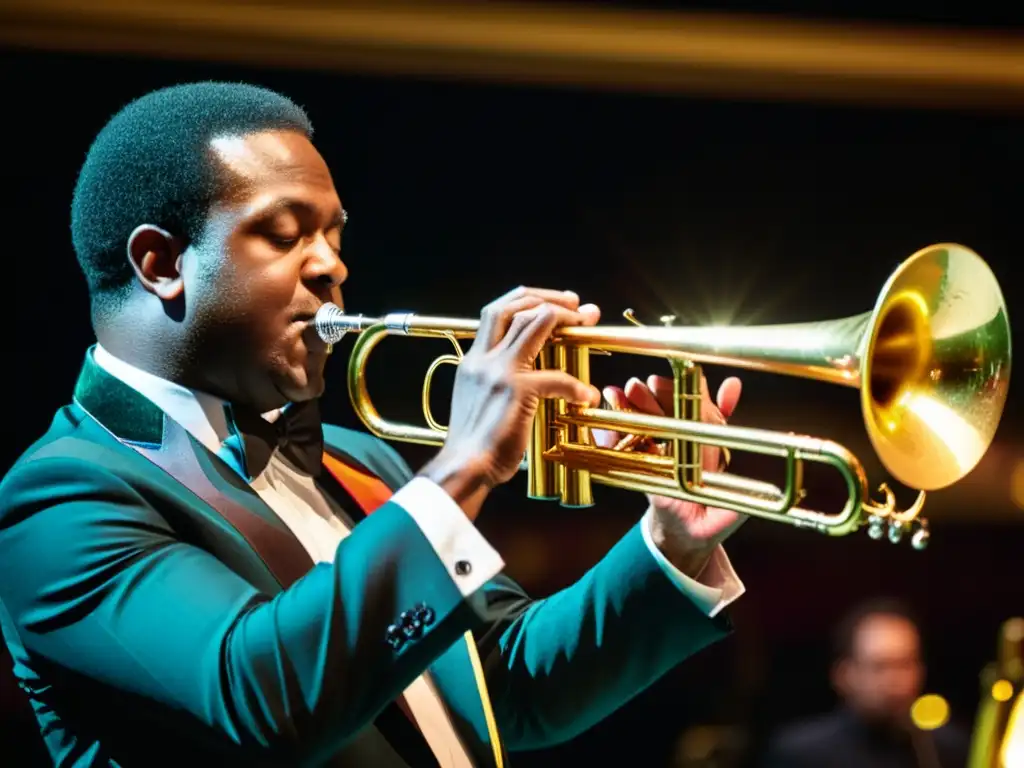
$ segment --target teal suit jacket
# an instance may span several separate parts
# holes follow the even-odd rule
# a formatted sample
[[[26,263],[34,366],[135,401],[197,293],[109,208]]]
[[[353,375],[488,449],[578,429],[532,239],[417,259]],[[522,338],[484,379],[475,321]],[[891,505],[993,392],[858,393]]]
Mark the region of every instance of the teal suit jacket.
[[[96,365],[88,354],[71,403],[57,412],[49,431],[22,456],[0,484],[0,620],[20,684],[32,703],[44,739],[57,765],[152,766],[209,758],[241,765],[337,765],[410,766],[431,763],[385,719],[390,703],[418,676],[428,670],[465,745],[480,766],[508,765],[508,753],[566,742],[607,716],[682,661],[729,632],[725,618],[707,619],[668,578],[647,550],[637,525],[577,583],[543,600],[532,600],[509,578],[499,577],[485,585],[483,607],[466,601],[410,515],[391,501],[360,522],[338,548],[334,563],[316,565],[287,589],[226,516],[123,442],[160,447],[170,420],[152,403]],[[413,476],[408,466],[389,445],[361,433],[324,426],[327,452],[365,468],[396,489]],[[289,537],[289,530],[234,471],[189,436],[189,451],[217,491]],[[428,614],[420,635],[398,648],[387,641],[389,626],[414,609]]]

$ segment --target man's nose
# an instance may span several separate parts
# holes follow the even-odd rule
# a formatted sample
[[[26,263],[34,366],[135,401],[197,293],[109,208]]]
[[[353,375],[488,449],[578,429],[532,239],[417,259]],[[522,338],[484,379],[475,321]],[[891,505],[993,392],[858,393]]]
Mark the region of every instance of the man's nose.
[[[340,256],[322,235],[312,246],[312,252],[307,265],[307,278],[319,283],[328,285],[333,288],[339,286],[344,283],[348,276],[348,270]]]

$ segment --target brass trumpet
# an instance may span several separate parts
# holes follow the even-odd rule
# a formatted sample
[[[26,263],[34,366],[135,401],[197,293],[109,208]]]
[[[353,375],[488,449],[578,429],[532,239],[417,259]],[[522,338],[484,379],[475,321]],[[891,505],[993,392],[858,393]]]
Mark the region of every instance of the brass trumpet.
[[[902,263],[888,279],[872,311],[833,321],[749,327],[643,327],[627,312],[631,324],[559,329],[536,360],[539,368],[560,369],[589,383],[591,355],[617,352],[665,358],[674,378],[674,414],[662,416],[578,406],[559,400],[541,402],[525,459],[530,498],[556,500],[572,508],[592,505],[592,483],[596,483],[711,505],[836,536],[849,534],[867,523],[869,536],[898,542],[909,534],[914,548],[923,549],[929,536],[927,522],[919,516],[927,492],[954,484],[975,467],[991,443],[1005,405],[1010,373],[1010,328],[1002,292],[988,265],[970,249],[956,244],[938,244],[920,250]],[[372,433],[384,439],[432,445],[444,444],[447,429],[433,418],[429,403],[432,378],[440,365],[458,365],[463,354],[458,341],[475,336],[478,320],[399,313],[379,318],[349,315],[330,303],[319,311],[313,323],[324,342],[335,344],[348,332],[359,333],[348,366],[349,393],[357,414]],[[882,501],[872,501],[864,469],[855,455],[837,443],[812,437],[701,421],[701,364],[717,364],[813,379],[859,389],[863,419],[873,447],[890,475],[920,493],[910,508],[898,511],[892,490],[881,484]],[[366,389],[365,368],[372,351],[388,335],[449,339],[455,351],[434,360],[424,378],[422,400],[426,427],[392,422],[381,418]],[[703,444],[775,456],[785,460],[785,488],[739,475],[704,470],[700,464]],[[828,513],[798,506],[804,497],[803,462],[819,462],[835,468],[845,481],[849,498],[840,512]],[[665,441],[661,454],[596,447],[589,437],[591,429],[605,429]]]

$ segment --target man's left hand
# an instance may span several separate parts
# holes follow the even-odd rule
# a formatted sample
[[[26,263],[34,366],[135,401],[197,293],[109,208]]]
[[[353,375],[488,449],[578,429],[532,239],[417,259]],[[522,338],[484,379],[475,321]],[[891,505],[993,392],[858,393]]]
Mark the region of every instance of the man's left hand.
[[[697,578],[719,545],[738,529],[747,518],[734,511],[653,495],[649,499],[652,507],[651,524],[652,539],[668,560],[688,576]],[[614,410],[631,410],[658,415],[672,414],[673,384],[671,379],[651,375],[645,383],[635,378],[630,380],[624,388],[608,387],[603,390],[604,398]],[[718,389],[717,404],[710,397],[706,379],[701,377],[702,422],[724,424],[737,407],[742,388],[741,381],[735,377],[727,378]],[[703,446],[702,451],[702,465],[705,471],[723,471],[723,452],[718,446]],[[614,448],[625,436],[615,432],[592,430],[595,442],[599,447]]]

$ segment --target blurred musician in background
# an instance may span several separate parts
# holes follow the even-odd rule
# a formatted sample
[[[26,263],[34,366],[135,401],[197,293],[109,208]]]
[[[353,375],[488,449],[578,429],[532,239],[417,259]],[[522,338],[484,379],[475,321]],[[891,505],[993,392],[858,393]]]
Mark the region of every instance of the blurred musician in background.
[[[911,707],[922,692],[926,671],[923,659],[919,626],[909,609],[897,600],[875,599],[856,607],[839,624],[836,636],[836,656],[832,671],[832,683],[841,701],[838,710],[818,719],[789,728],[777,736],[767,751],[763,768],[965,768],[968,751],[968,736],[950,723],[933,731],[922,731],[911,722]]]

